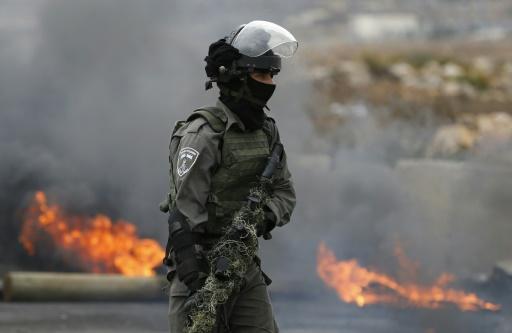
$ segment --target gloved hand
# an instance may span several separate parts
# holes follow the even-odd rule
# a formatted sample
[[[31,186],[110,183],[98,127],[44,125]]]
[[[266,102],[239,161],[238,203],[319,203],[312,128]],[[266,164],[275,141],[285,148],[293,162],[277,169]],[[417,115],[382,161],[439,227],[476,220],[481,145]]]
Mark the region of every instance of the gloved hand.
[[[174,256],[176,267],[176,272],[178,279],[184,283],[191,291],[195,291],[200,288],[204,281],[204,276],[207,269],[207,265],[196,249],[197,245],[195,236],[191,231],[185,216],[177,209],[173,209],[169,215],[169,234],[170,243],[174,251]]]
[[[219,74],[219,67],[222,66],[229,68],[234,60],[238,59],[242,56],[236,48],[227,43],[225,39],[221,39],[216,42],[212,43],[209,48],[208,55],[205,59],[206,63],[205,70],[208,77],[217,77]]]
[[[275,228],[277,219],[275,215],[269,208],[265,207],[264,209],[264,213],[265,217],[263,222],[262,224],[258,224],[256,228],[257,236],[259,237],[263,235],[269,235],[271,231]]]
[[[196,259],[194,260],[189,258],[183,262],[177,261],[176,269],[179,280],[183,282],[190,290],[194,292],[201,288],[205,281],[206,280],[205,275],[202,271],[200,260]]]

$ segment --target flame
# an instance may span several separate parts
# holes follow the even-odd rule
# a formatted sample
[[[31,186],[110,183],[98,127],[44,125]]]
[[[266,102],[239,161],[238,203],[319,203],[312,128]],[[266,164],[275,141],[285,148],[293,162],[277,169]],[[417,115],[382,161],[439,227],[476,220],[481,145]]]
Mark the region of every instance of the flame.
[[[72,216],[67,214],[57,205],[48,204],[45,193],[40,191],[35,194],[34,198],[25,215],[19,240],[25,249],[30,255],[34,255],[41,240],[49,237],[57,248],[62,249],[75,262],[95,273],[118,273],[129,276],[155,276],[154,268],[160,265],[165,252],[156,241],[149,239],[141,239],[137,237],[137,231],[134,225],[122,220],[114,222],[107,216],[99,214],[93,217]]]
[[[449,288],[446,285],[454,280],[454,276],[449,274],[443,274],[430,286],[419,285],[412,283],[405,283],[401,284],[391,277],[360,266],[356,260],[338,261],[333,252],[322,242],[318,248],[318,255],[317,272],[323,281],[330,287],[335,289],[341,300],[347,303],[354,303],[360,307],[370,304],[383,303],[397,305],[411,305],[424,308],[436,309],[447,303],[453,304],[463,311],[471,311],[482,310],[496,311],[500,309],[500,305],[487,302],[479,298],[475,294]],[[401,251],[398,255],[399,260],[408,260]]]

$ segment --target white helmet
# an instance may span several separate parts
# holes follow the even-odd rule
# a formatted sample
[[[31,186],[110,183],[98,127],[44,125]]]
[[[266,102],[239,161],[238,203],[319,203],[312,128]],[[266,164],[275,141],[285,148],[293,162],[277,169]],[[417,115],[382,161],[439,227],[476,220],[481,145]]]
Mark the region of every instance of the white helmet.
[[[272,22],[262,21],[257,20],[241,26],[231,35],[227,41],[234,47],[238,49],[241,54],[250,57],[258,57],[271,50],[275,55],[286,58],[293,56],[298,47],[298,43],[294,36],[288,31],[282,27]]]
[[[277,24],[270,22],[257,20],[248,23],[239,27],[227,37],[226,42],[230,44],[239,51],[242,57],[236,61],[236,69],[244,69],[248,71],[261,70],[267,70],[276,75],[281,70],[281,58],[289,58],[295,53],[298,47],[298,43],[294,36],[287,30]]]

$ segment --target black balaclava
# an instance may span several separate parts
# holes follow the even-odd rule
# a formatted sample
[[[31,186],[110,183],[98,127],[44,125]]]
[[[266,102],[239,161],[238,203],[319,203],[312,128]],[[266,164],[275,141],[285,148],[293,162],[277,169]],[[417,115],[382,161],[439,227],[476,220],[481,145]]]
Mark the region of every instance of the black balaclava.
[[[276,87],[275,84],[269,84],[258,81],[247,75],[247,85],[252,97],[264,103],[264,105],[259,105],[244,98],[239,98],[226,95],[221,92],[219,99],[232,111],[240,118],[246,128],[251,131],[262,128],[266,115],[263,109],[266,104],[271,97]],[[224,85],[229,89],[236,91],[240,90],[242,86],[242,82],[239,80],[234,80]]]

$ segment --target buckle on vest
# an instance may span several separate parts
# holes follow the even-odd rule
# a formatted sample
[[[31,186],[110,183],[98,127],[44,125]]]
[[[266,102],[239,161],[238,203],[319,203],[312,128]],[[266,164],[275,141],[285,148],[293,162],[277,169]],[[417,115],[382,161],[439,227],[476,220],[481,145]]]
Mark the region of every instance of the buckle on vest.
[[[216,211],[217,201],[218,203],[216,196],[212,193],[211,192],[208,196],[206,205],[208,217],[208,223],[213,224],[216,222]]]

